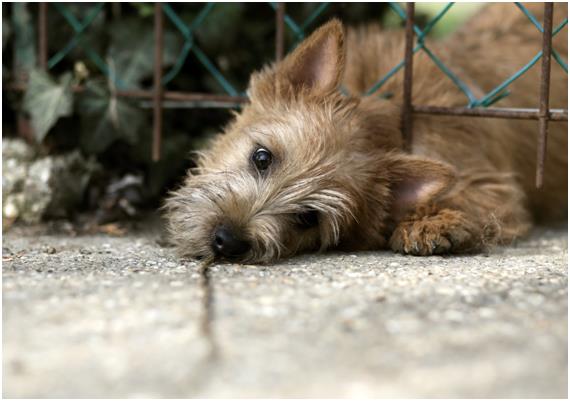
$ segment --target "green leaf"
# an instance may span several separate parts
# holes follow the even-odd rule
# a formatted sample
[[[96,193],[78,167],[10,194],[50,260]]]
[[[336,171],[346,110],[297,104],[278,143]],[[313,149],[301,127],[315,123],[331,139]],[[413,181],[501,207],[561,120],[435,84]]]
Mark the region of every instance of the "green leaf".
[[[72,77],[71,73],[66,73],[60,77],[59,82],[55,82],[49,75],[44,72],[37,70],[33,70],[30,74],[30,80],[24,98],[23,109],[31,116],[36,140],[41,143],[49,131],[55,124],[60,117],[71,116],[73,109],[73,95],[71,85]]]
[[[137,19],[130,19],[111,26],[110,30],[111,34],[111,45],[108,52],[108,58],[113,71],[117,78],[129,88],[139,88],[142,80],[152,76],[154,65],[154,33],[152,27]],[[182,38],[171,31],[165,30],[163,41],[163,67],[171,65],[175,62],[178,55],[182,47]]]
[[[80,145],[88,153],[100,153],[106,150],[116,139],[123,139],[132,144],[136,143],[142,132],[144,132],[145,115],[143,111],[120,98],[114,97],[106,87],[94,81],[89,81],[85,84],[87,89],[80,99],[78,106],[78,110],[81,116],[81,128]]]

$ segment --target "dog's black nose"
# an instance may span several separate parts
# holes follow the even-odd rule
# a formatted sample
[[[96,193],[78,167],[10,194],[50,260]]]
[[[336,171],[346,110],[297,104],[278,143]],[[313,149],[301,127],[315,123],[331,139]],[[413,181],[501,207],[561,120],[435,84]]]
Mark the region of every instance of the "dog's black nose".
[[[220,226],[215,230],[212,246],[215,253],[224,257],[233,258],[241,256],[251,249],[249,242],[243,239],[236,234],[235,231],[225,226]]]

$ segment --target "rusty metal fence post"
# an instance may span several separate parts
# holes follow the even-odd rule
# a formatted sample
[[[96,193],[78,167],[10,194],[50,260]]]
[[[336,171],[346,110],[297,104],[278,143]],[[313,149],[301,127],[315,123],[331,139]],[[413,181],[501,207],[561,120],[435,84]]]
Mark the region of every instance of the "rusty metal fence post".
[[[403,87],[402,122],[402,136],[405,149],[410,151],[413,133],[413,114],[418,114],[498,118],[521,119],[533,119],[539,121],[535,186],[540,189],[543,185],[544,173],[547,151],[548,127],[549,121],[568,121],[568,110],[554,110],[549,108],[550,73],[551,65],[553,25],[553,2],[544,3],[544,18],[542,32],[542,59],[540,80],[539,109],[486,108],[441,107],[437,106],[415,105],[412,102],[412,85],[414,22],[413,24],[414,3],[408,3],[407,8],[405,32],[404,77]]]
[[[549,99],[550,79],[552,42],[553,2],[545,3],[544,10],[543,35],[542,52],[541,78],[540,83],[540,103],[539,126],[537,156],[536,187],[541,188],[543,184],[545,160],[546,160],[547,142],[549,115]]]
[[[404,147],[406,151],[411,152],[413,131],[412,98],[413,70],[413,57],[414,23],[415,3],[407,3],[407,11],[405,29],[404,80],[403,93],[403,103],[401,117],[401,122]]]
[[[403,64],[404,69],[403,96],[401,116],[401,124],[404,148],[410,152],[413,139],[413,117],[417,114],[516,119],[538,120],[536,179],[537,189],[543,186],[547,149],[549,121],[568,121],[568,109],[550,109],[549,100],[551,56],[552,51],[557,61],[564,69],[568,69],[552,48],[552,34],[556,35],[567,22],[567,19],[553,31],[553,3],[544,3],[544,19],[542,28],[525,9],[522,4],[517,3],[518,7],[525,12],[533,24],[542,31],[542,65],[540,78],[539,107],[534,109],[485,107],[448,107],[412,104],[414,40],[422,32],[414,25],[414,15],[415,7],[413,2],[407,4],[407,12],[399,11],[401,18],[405,20],[405,50]],[[154,28],[154,56],[153,87],[149,89],[123,89],[116,92],[117,96],[143,100],[151,100],[153,112],[152,151],[152,161],[160,161],[163,123],[164,101],[179,102],[213,103],[217,105],[230,106],[247,102],[247,98],[237,93],[226,95],[206,93],[193,93],[177,91],[165,91],[162,67],[164,44],[164,4],[155,3]],[[305,26],[297,27],[292,19],[286,14],[286,3],[272,3],[275,13],[275,61],[281,61],[285,55],[285,30],[288,26],[295,31],[304,31]],[[37,31],[37,66],[46,72],[49,68],[48,37],[48,3],[40,2],[38,6]],[[27,87],[21,76],[15,70],[15,81],[4,86],[6,90],[23,91]],[[30,124],[20,115],[18,121],[18,131],[25,136],[29,136]],[[78,93],[85,89],[81,86],[77,86],[72,89]],[[442,14],[451,6],[447,5]],[[323,7],[317,8],[321,12]]]

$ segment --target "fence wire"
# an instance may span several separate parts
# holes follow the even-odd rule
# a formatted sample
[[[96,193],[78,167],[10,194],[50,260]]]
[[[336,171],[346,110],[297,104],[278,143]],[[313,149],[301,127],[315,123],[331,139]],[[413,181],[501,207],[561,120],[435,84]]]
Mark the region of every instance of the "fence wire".
[[[155,10],[155,78],[152,90],[139,90],[130,88],[89,44],[82,40],[83,35],[105,7],[105,2],[92,5],[84,20],[79,20],[65,3],[54,3],[50,4],[73,29],[74,35],[61,49],[51,56],[47,55],[48,41],[47,3],[39,3],[38,26],[39,39],[38,58],[40,67],[49,71],[70,54],[72,50],[79,47],[107,79],[115,85],[119,96],[153,100],[154,125],[152,159],[159,160],[162,131],[162,113],[165,101],[176,102],[193,101],[194,108],[206,104],[212,107],[232,107],[247,101],[245,93],[237,89],[196,43],[195,31],[206,22],[214,7],[224,7],[224,3],[205,3],[198,14],[188,25],[169,3],[155,3]],[[545,68],[550,69],[550,56],[567,74],[568,70],[567,63],[557,51],[551,48],[551,40],[569,23],[567,18],[556,27],[552,27],[552,3],[545,3],[545,25],[541,24],[531,12],[520,2],[513,3],[544,36],[543,48],[524,66],[482,97],[477,98],[470,89],[426,44],[425,40],[434,27],[440,22],[453,6],[452,2],[443,5],[441,9],[422,29],[414,23],[413,3],[407,3],[407,13],[398,2],[391,2],[388,7],[407,25],[406,40],[411,46],[403,55],[403,59],[392,68],[362,95],[367,96],[388,96],[378,91],[400,70],[405,69],[403,120],[403,134],[407,143],[411,143],[411,117],[413,113],[504,118],[519,118],[540,120],[539,151],[537,166],[537,186],[541,187],[545,154],[547,124],[549,120],[567,121],[567,110],[552,110],[544,107],[546,94],[540,97],[541,110],[489,108],[509,95],[508,87],[539,61],[543,59],[543,93],[547,93],[549,85]],[[421,51],[426,54],[466,97],[466,106],[462,108],[453,108],[412,105],[411,96],[413,55]],[[286,11],[286,3],[268,2],[276,16],[276,60],[281,59],[285,48],[285,29],[289,30],[293,38],[289,51],[302,41],[331,3],[317,3],[313,11],[302,21],[295,21]],[[223,93],[212,94],[166,91],[168,84],[176,78],[191,55],[202,65],[215,80]],[[168,71],[162,72],[163,33],[164,29],[163,14],[185,41],[175,61]]]

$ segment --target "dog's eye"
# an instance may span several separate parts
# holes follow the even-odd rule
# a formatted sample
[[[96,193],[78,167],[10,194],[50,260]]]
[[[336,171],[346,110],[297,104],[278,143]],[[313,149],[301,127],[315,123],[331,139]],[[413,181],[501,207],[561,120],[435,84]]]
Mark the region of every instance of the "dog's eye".
[[[319,215],[318,211],[312,209],[303,213],[297,214],[296,217],[297,224],[300,228],[307,229],[312,228],[318,226],[319,222]]]
[[[264,148],[259,148],[255,150],[252,156],[252,160],[256,167],[260,171],[264,171],[269,167],[272,162],[272,156],[271,152]]]

